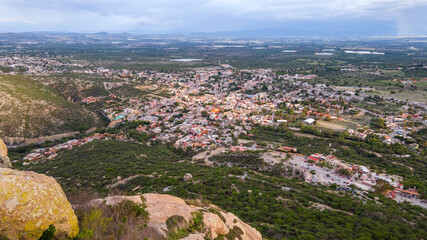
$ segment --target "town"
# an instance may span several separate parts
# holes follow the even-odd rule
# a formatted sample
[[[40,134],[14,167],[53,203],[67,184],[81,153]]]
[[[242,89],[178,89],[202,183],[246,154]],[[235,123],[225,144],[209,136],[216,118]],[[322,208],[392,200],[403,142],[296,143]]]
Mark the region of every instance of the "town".
[[[305,156],[297,153],[296,148],[289,146],[262,147],[258,146],[246,147],[235,140],[242,136],[250,136],[253,129],[257,126],[285,126],[301,136],[310,135],[311,126],[321,127],[323,134],[332,134],[336,130],[347,137],[364,140],[371,136],[375,136],[386,144],[396,144],[404,146],[419,154],[419,143],[411,135],[427,126],[426,112],[427,108],[426,102],[408,101],[383,97],[381,101],[400,106],[400,111],[389,113],[381,112],[369,107],[364,108],[360,103],[370,99],[374,101],[378,96],[369,95],[371,88],[355,87],[342,87],[323,84],[311,84],[305,80],[315,80],[317,75],[289,74],[278,74],[270,69],[248,69],[238,70],[227,64],[223,64],[216,67],[207,67],[197,68],[187,71],[176,71],[168,73],[153,71],[144,71],[138,72],[100,68],[78,72],[116,80],[102,83],[108,95],[102,96],[91,96],[81,99],[81,104],[89,106],[95,104],[101,107],[103,114],[110,120],[105,133],[98,133],[79,140],[74,139],[46,149],[36,149],[24,158],[24,164],[35,163],[42,160],[53,160],[61,150],[73,148],[97,139],[116,139],[130,141],[146,140],[167,143],[172,142],[177,148],[192,149],[199,151],[213,151],[219,148],[223,148],[228,151],[244,151],[249,150],[262,151],[266,162],[273,165],[282,162],[302,172],[306,181],[310,183],[327,185],[336,184],[338,188],[347,191],[369,191],[380,182],[388,184],[394,188],[383,194],[400,202],[407,201],[427,208],[425,200],[419,199],[419,193],[410,186],[405,186],[407,190],[403,189],[402,178],[396,175],[372,172],[365,166],[350,164],[338,159],[331,154],[326,156],[314,153]],[[151,92],[149,95],[131,96],[117,94],[114,90],[123,87]],[[284,161],[285,155],[280,153],[277,158],[265,157],[265,154],[277,154],[277,151],[291,152],[292,157]],[[369,123],[359,120],[369,115]],[[124,131],[119,130],[130,123],[131,127]],[[410,157],[410,155],[397,155],[401,157]]]

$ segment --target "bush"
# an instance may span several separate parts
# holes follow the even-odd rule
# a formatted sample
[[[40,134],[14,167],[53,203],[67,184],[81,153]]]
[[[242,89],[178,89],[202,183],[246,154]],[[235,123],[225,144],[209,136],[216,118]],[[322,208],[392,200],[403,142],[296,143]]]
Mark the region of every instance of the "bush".
[[[105,216],[104,217],[104,213],[102,209],[93,209],[88,213],[84,213],[82,222],[81,220],[80,223],[80,231],[77,237],[77,239],[89,239],[98,238],[102,236],[107,236],[106,232],[107,230],[107,226],[112,219]]]
[[[343,168],[339,168],[341,169],[337,170],[337,173],[343,176],[351,176],[351,174],[349,170]]]
[[[170,239],[179,239],[184,237],[188,235],[189,231],[188,230],[189,226],[187,222],[184,217],[177,215],[173,215],[166,220],[166,224],[168,229]]]
[[[44,231],[41,237],[40,236],[39,240],[49,240],[53,239],[55,234],[56,228],[52,225],[51,224],[45,232]]]
[[[187,236],[191,233],[199,232],[203,230],[204,225],[203,224],[203,216],[201,212],[197,211],[191,213],[192,217],[190,220],[189,225],[187,222],[184,217],[178,215],[174,215],[167,219],[166,222],[167,227],[169,232],[169,239],[179,239],[183,238]]]
[[[144,205],[139,205],[131,201],[123,201],[114,206],[108,206],[104,204],[96,209],[92,209],[88,212],[77,211],[77,214],[80,215],[80,232],[77,237],[77,239],[133,239],[137,236],[143,236],[143,229],[148,221],[148,213],[145,209]]]
[[[233,229],[230,230],[229,233],[227,233],[225,237],[230,240],[233,239],[233,240],[236,239],[242,240],[243,231],[239,227],[235,226],[234,225]]]
[[[201,212],[197,211],[190,214],[194,217],[190,220],[190,223],[189,227],[191,232],[197,232],[202,231],[203,227],[204,227],[203,220],[203,214]]]

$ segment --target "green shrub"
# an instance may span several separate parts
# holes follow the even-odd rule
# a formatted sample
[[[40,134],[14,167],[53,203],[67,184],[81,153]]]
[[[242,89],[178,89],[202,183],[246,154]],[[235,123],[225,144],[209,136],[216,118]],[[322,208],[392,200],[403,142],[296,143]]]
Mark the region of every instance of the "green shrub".
[[[237,238],[237,239],[242,240],[243,238],[242,239],[243,232],[240,227],[234,226],[232,230],[231,228],[230,231],[224,236],[229,240],[233,240]]]
[[[148,213],[145,209],[145,205],[139,205],[131,201],[123,201],[114,206],[101,205],[98,209],[93,209],[88,212],[78,213],[78,215],[82,214],[80,224],[80,232],[77,237],[77,239],[117,239],[124,236],[129,236],[128,239],[130,239],[141,234],[142,230],[148,221]]]
[[[190,221],[189,227],[191,232],[197,232],[202,231],[203,227],[204,227],[203,220],[203,214],[201,212],[197,211],[196,212],[192,212],[191,214],[193,217]]]
[[[189,225],[185,219],[184,217],[177,215],[173,215],[166,220],[166,224],[169,232],[169,238],[172,239],[179,239],[184,237],[188,235],[189,233]]]
[[[337,173],[343,176],[351,176],[351,172],[347,169],[341,168],[338,170],[337,169]]]
[[[45,232],[44,231],[41,237],[40,236],[39,240],[49,240],[53,239],[55,234],[56,228],[52,225],[51,224]]]
[[[166,220],[166,224],[168,229],[169,234],[169,238],[167,239],[179,239],[183,238],[187,236],[191,233],[199,232],[203,230],[204,225],[203,224],[203,216],[201,212],[197,211],[191,213],[192,217],[192,218],[188,224],[184,217],[178,215],[174,215],[170,217]]]
[[[80,223],[80,231],[77,237],[79,239],[91,239],[95,236],[98,235],[106,235],[107,226],[112,220],[112,218],[109,218],[105,216],[103,210],[101,209],[93,209],[88,213],[84,213],[82,222],[81,220]]]
[[[209,212],[219,215],[218,216],[224,223],[226,223],[226,219],[224,217],[218,210],[211,208],[210,207]]]

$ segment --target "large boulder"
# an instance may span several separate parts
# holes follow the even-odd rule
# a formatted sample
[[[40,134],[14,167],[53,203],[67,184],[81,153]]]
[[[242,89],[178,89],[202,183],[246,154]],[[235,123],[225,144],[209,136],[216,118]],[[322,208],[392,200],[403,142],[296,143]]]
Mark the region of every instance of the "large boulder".
[[[39,239],[44,231],[48,229],[51,224],[57,229],[55,235],[61,238],[73,238],[77,235],[79,230],[77,218],[60,185],[51,177],[33,172],[27,171],[19,171],[6,168],[0,168],[0,236],[4,236],[11,240],[26,239]]]
[[[202,228],[182,238],[188,240],[214,239],[221,235],[230,240],[238,239],[251,240],[261,240],[262,236],[257,230],[245,223],[232,213],[226,213],[214,205],[198,206],[188,204],[182,199],[166,194],[161,194],[147,193],[142,195],[142,198],[133,196],[112,196],[102,199],[97,199],[93,200],[89,203],[92,207],[103,202],[109,205],[115,205],[121,201],[128,200],[133,201],[138,204],[145,204],[146,210],[149,214],[149,221],[146,226],[147,230],[146,232],[150,232],[149,239],[169,239],[173,227],[181,228],[187,226],[196,216],[195,212],[200,214],[203,224]],[[171,227],[170,222],[173,222],[177,226]],[[197,203],[197,201],[192,202]]]
[[[7,155],[7,147],[3,141],[4,140],[0,139],[0,168],[12,168],[11,163]]]
[[[183,178],[184,181],[187,182],[191,181],[193,178],[193,177],[190,173],[186,173]]]

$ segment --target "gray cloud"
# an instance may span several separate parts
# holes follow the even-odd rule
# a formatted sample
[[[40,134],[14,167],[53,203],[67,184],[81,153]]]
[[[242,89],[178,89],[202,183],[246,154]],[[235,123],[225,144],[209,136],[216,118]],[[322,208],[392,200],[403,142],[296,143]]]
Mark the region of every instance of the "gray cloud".
[[[420,13],[419,9],[427,9],[427,2],[422,0],[281,0],[170,0],[68,0],[1,0],[0,5],[0,31],[66,31],[89,32],[103,31],[116,32],[132,31],[145,32],[186,32],[249,29],[253,28],[290,26],[306,28],[311,23],[321,22],[326,24],[323,28],[328,29],[327,22],[342,21],[351,24],[380,21],[387,21],[391,28],[395,27],[400,34],[425,34],[425,24],[427,17]],[[413,21],[422,26],[413,26]]]

